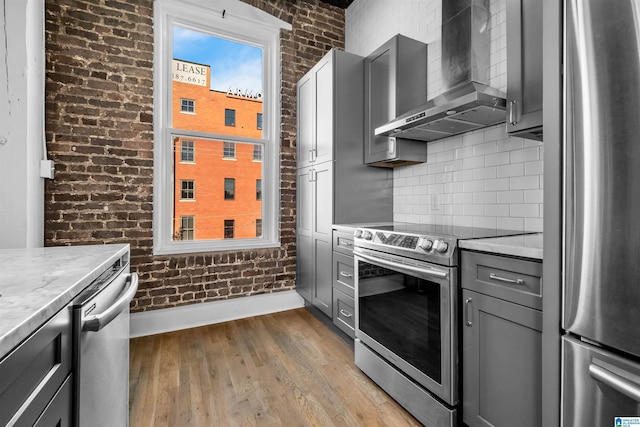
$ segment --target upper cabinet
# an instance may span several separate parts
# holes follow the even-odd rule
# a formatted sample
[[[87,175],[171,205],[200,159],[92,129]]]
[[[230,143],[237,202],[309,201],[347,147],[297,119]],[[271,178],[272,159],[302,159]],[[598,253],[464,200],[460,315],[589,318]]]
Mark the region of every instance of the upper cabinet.
[[[368,56],[365,61],[365,146],[364,159],[365,163],[373,166],[394,167],[426,162],[426,145],[421,142],[392,137],[375,135],[375,128],[384,124],[404,113],[426,103],[427,97],[427,45],[401,35],[396,35]]]
[[[507,0],[506,5],[507,23],[507,107],[508,111],[507,124],[508,134],[542,141],[543,128],[542,95],[543,84],[542,27],[542,0]]]

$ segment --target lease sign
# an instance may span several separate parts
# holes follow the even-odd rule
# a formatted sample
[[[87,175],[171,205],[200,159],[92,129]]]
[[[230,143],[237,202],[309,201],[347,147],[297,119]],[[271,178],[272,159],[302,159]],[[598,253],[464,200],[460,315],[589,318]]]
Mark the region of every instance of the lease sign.
[[[186,62],[174,59],[172,63],[172,77],[173,81],[192,84],[202,86],[206,86],[207,80],[207,74],[209,70],[208,66]]]

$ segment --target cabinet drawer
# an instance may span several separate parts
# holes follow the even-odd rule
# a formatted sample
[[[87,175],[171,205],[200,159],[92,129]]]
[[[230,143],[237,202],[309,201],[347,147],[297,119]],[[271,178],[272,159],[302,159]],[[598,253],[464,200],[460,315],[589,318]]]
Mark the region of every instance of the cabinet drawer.
[[[4,425],[11,420],[17,422],[17,425],[33,425],[64,381],[71,370],[71,312],[70,308],[64,308],[9,354],[0,363],[0,425]]]
[[[333,249],[334,251],[342,253],[346,255],[351,256],[353,252],[353,248],[354,238],[352,233],[348,233],[334,230],[333,233]]]
[[[354,261],[352,256],[347,256],[337,252],[333,252],[333,287],[352,297],[354,296]]]
[[[540,310],[542,309],[542,263],[534,261],[525,260],[474,252],[462,251],[461,259],[462,279],[462,287],[484,294]]]
[[[347,295],[336,289],[334,289],[333,296],[333,323],[340,329],[353,339],[356,336],[354,331],[355,325],[354,298]]]

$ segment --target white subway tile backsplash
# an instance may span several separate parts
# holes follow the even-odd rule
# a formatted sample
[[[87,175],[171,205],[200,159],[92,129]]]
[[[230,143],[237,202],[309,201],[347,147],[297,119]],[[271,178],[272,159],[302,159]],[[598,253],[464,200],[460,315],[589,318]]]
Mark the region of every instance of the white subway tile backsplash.
[[[500,124],[489,128],[433,142],[427,144],[427,163],[394,169],[394,220],[398,221],[495,228],[522,231],[541,231],[543,220],[543,193],[544,147],[541,142],[507,136],[505,124]],[[345,51],[366,56],[398,32],[428,44],[427,96],[430,100],[442,92],[441,55],[441,0],[404,0],[398,3],[385,0],[354,0],[346,12]],[[506,92],[506,0],[490,0],[491,17],[489,22],[490,54],[489,85]],[[432,198],[436,194],[438,199],[440,210],[433,209]]]

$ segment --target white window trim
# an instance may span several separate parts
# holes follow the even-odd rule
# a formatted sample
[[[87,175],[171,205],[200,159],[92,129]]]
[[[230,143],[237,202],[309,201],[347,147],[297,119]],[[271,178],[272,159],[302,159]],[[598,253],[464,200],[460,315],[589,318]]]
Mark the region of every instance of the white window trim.
[[[197,0],[154,0],[154,35],[156,42],[154,48],[154,190],[153,254],[157,255],[280,247],[279,223],[280,201],[280,118],[281,114],[280,91],[280,29],[291,30],[291,25],[267,13],[238,0],[219,0],[203,4]],[[211,29],[217,29],[220,36],[263,47],[264,80],[263,123],[263,138],[254,142],[263,144],[263,189],[262,212],[263,235],[259,238],[181,241],[172,241],[172,207],[174,202],[172,188],[172,172],[173,158],[170,138],[173,130],[169,121],[171,110],[171,87],[167,83],[171,74],[171,53],[172,27],[175,24],[211,33]],[[178,131],[183,136],[198,136],[197,132]],[[221,140],[230,140],[229,135],[219,135]],[[237,142],[252,142],[246,138],[239,138]]]

